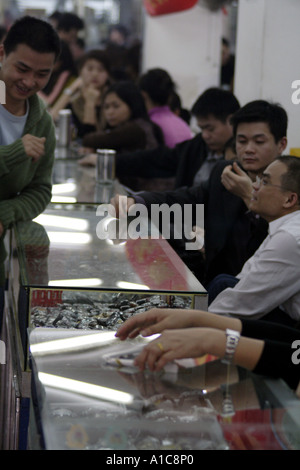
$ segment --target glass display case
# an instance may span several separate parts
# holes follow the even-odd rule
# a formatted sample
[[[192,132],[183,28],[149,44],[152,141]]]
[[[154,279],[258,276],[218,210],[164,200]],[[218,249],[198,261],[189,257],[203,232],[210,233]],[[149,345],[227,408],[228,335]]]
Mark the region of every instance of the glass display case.
[[[27,354],[27,327],[41,326],[61,328],[94,329],[100,330],[105,328],[116,329],[119,323],[131,315],[155,306],[207,309],[207,294],[205,290],[164,238],[152,238],[151,225],[147,219],[142,219],[139,224],[140,238],[129,238],[127,229],[121,233],[118,220],[105,213],[98,214],[98,207],[72,204],[67,210],[59,210],[52,205],[34,221],[18,224],[11,233],[11,264],[9,288],[14,310],[18,313],[21,339],[25,354]]]
[[[2,326],[1,339],[5,345],[5,362],[0,364],[0,450],[12,450],[16,449],[25,450],[27,443],[27,432],[29,415],[31,380],[31,374],[23,370],[20,358],[23,352],[19,350],[19,344],[17,340],[17,326],[15,322],[15,317],[10,311],[7,305],[5,309],[4,321]]]
[[[52,450],[75,449],[112,451],[119,450],[141,450],[168,451],[179,450],[182,457],[193,459],[192,450],[275,450],[300,448],[300,414],[299,401],[283,382],[256,376],[242,369],[223,364],[215,358],[206,356],[197,360],[197,365],[191,365],[181,361],[167,365],[163,371],[156,373],[147,370],[140,372],[132,364],[132,358],[151,338],[138,338],[121,342],[109,331],[81,331],[61,329],[36,328],[30,332],[29,338],[35,393],[30,429],[30,446]]]

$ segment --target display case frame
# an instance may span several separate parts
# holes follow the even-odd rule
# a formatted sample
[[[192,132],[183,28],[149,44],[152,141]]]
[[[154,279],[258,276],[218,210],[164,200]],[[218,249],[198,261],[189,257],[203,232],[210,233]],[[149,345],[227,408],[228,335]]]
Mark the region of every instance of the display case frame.
[[[177,299],[184,299],[184,307],[207,309],[207,292],[163,237],[155,239],[148,235],[149,221],[145,220],[141,239],[118,239],[113,241],[109,238],[99,239],[97,231],[99,220],[104,222],[107,216],[102,214],[97,218],[97,205],[55,205],[51,204],[40,217],[34,221],[18,223],[11,231],[10,244],[10,275],[9,290],[13,310],[17,312],[21,343],[23,347],[25,363],[23,367],[28,368],[27,328],[34,326],[31,315],[32,307],[51,308],[63,303],[69,295],[91,297],[107,295],[135,296],[144,298],[158,296],[166,307],[179,306]],[[92,240],[90,244],[72,247],[72,237],[78,234],[78,223],[87,227],[84,236]],[[67,224],[76,222],[76,230],[70,229],[65,233],[61,227],[53,229],[47,217],[64,220]],[[98,269],[103,279],[99,279],[99,285],[83,285],[87,278],[97,279]],[[67,233],[67,241],[61,244],[61,236]],[[109,223],[117,220],[110,218]],[[44,225],[39,224],[39,220],[43,221]],[[149,308],[156,306],[149,304]]]

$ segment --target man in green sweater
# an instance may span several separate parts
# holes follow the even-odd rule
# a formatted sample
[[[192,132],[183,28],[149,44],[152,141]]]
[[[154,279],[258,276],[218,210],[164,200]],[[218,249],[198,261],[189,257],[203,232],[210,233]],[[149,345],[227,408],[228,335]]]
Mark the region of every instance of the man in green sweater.
[[[0,285],[3,294],[3,287],[5,283],[4,262],[6,255],[4,244],[5,231],[15,222],[23,220],[31,220],[44,210],[51,198],[51,178],[54,159],[55,141],[55,131],[52,119],[48,113],[44,104],[37,93],[44,88],[48,81],[60,52],[60,39],[50,24],[33,17],[25,16],[15,22],[9,31],[4,42],[0,47],[0,79],[5,85],[5,103],[0,104]],[[0,301],[0,328],[2,323],[1,316],[1,298]]]

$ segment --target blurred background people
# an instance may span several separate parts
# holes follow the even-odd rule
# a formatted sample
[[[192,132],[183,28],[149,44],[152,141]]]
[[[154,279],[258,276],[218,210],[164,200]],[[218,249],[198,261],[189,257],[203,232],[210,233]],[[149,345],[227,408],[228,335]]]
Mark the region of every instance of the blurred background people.
[[[117,150],[118,152],[129,151],[139,149],[154,148],[162,141],[162,137],[159,128],[149,120],[143,98],[137,86],[130,81],[122,81],[111,85],[104,95],[103,102],[103,130],[99,130],[95,132],[85,135],[83,139],[83,146],[94,149],[101,148],[109,148]]]
[[[190,111],[187,109],[182,107],[182,104],[181,99],[177,92],[173,91],[170,96],[168,103],[171,110],[172,111],[189,125],[190,125],[191,115]]]
[[[221,87],[228,90],[233,91],[234,80],[235,60],[235,56],[231,53],[230,49],[230,45],[228,39],[222,38],[221,60],[221,64],[220,83]]]
[[[78,74],[74,61],[74,60],[68,45],[64,41],[60,41],[61,45],[61,52],[59,57],[55,65],[53,72],[49,81],[45,88],[38,94],[44,101],[48,106],[52,106],[61,95],[64,89],[71,85],[72,82],[77,78]]]
[[[91,50],[84,55],[79,62],[79,76],[64,92],[51,110],[51,114],[56,121],[61,109],[68,108],[72,110],[73,122],[77,130],[77,137],[82,138],[85,134],[96,131],[101,119],[101,103],[103,95],[110,83],[110,63],[107,55],[104,51],[98,50]]]
[[[72,53],[73,46],[76,42],[79,36],[79,32],[83,30],[85,25],[83,20],[77,15],[73,13],[67,12],[58,17],[56,29],[60,39],[66,42],[70,48]]]
[[[160,68],[151,69],[141,76],[138,83],[145,101],[146,107],[151,120],[157,124],[162,130],[164,137],[165,145],[172,148],[177,144],[193,137],[191,130],[186,122],[170,110],[169,102],[173,92],[175,92],[175,84],[168,72]]]
[[[156,148],[163,143],[163,136],[159,127],[149,119],[143,98],[139,89],[132,81],[120,81],[112,85],[105,94],[103,100],[103,128],[95,132],[87,134],[83,137],[82,143],[84,147],[94,151],[99,148],[107,148],[114,149],[120,154],[140,149],[151,149]],[[127,186],[133,190],[139,190],[144,187],[144,183],[142,179],[133,177],[129,176],[120,177],[120,182]],[[88,164],[95,165],[96,161],[96,155],[92,154],[85,157],[80,163],[84,165]]]
[[[52,26],[56,31],[57,29],[58,22],[61,17],[64,14],[56,9],[52,14],[49,15],[48,20],[48,21]]]
[[[2,44],[4,42],[7,32],[6,28],[4,27],[6,26],[0,25],[0,44]]]
[[[110,26],[109,30],[107,42],[108,45],[112,44],[124,47],[127,45],[127,41],[129,36],[129,32],[127,28],[124,25],[120,24],[116,24]]]

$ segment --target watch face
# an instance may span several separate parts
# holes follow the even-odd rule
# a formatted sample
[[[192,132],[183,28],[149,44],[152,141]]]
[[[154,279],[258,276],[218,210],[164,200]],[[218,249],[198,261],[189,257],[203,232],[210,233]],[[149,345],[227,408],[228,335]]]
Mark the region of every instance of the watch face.
[[[239,332],[235,331],[236,330],[227,329],[226,332],[226,348],[224,357],[222,360],[223,363],[230,364],[232,360],[237,345],[239,341],[240,336]]]
[[[226,329],[226,335],[230,335],[234,336],[238,338],[240,337],[240,333],[238,331],[230,329]]]

